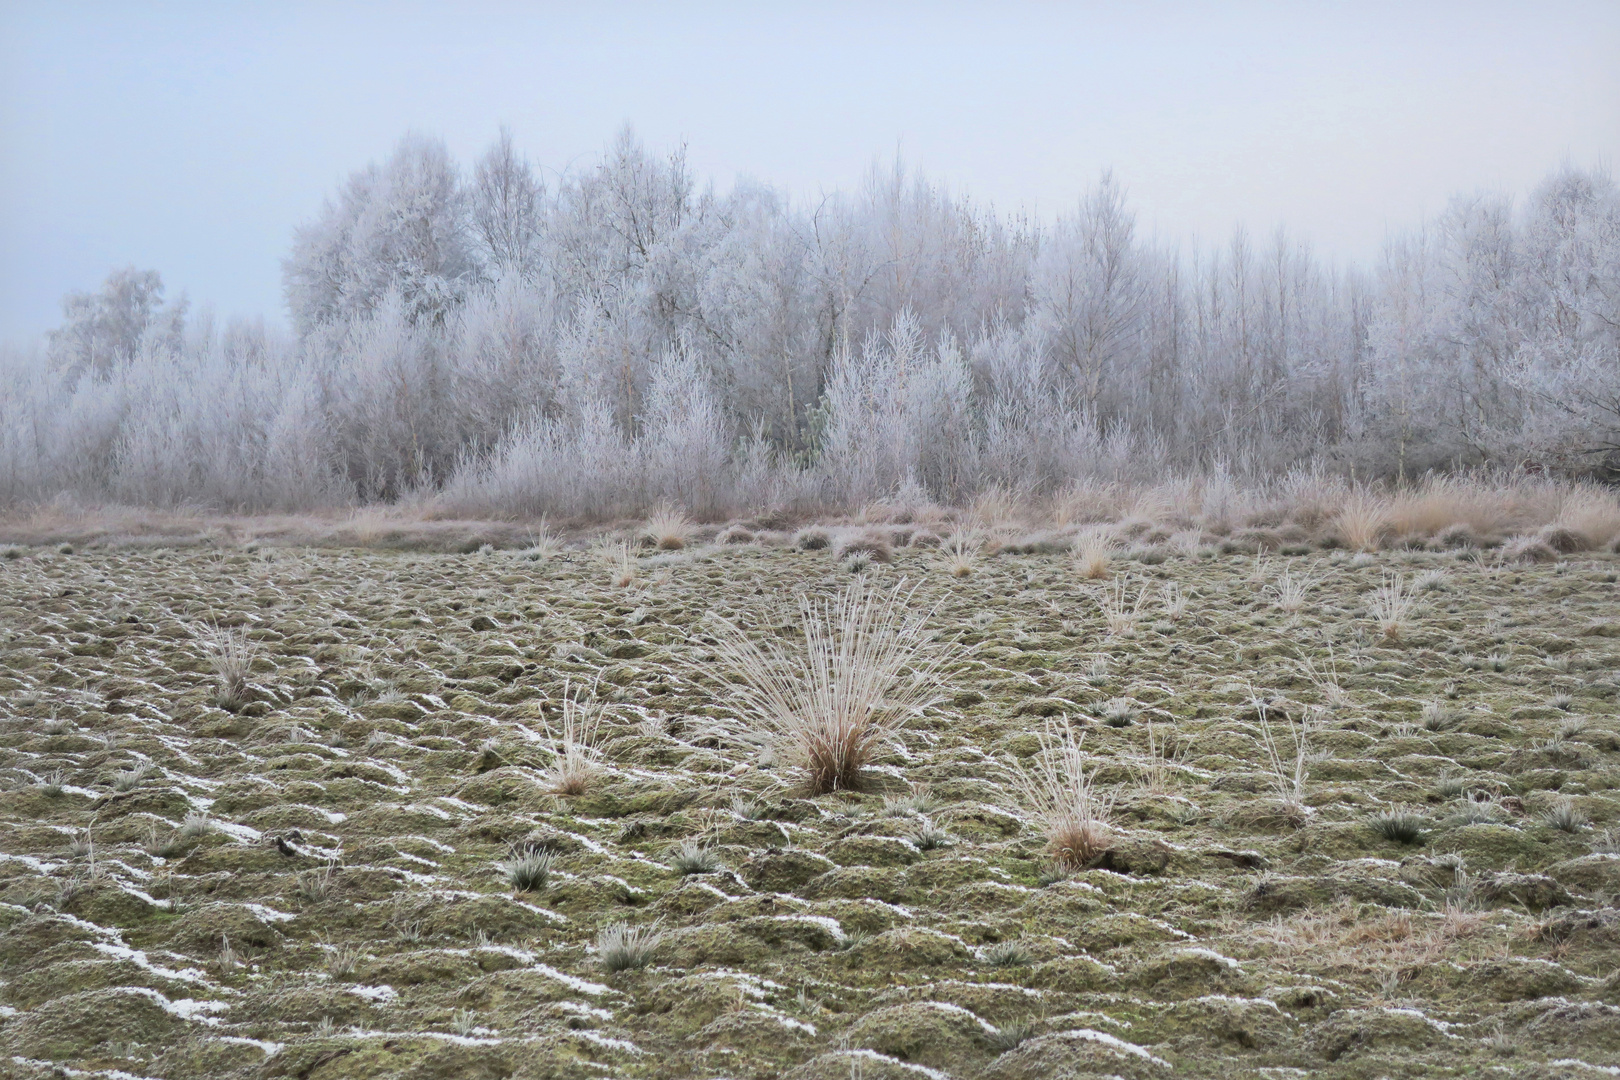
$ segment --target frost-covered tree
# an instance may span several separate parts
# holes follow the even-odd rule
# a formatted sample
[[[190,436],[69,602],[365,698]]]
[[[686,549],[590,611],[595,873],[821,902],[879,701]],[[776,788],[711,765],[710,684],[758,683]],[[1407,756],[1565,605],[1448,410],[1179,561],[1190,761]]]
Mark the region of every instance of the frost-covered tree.
[[[118,365],[132,360],[143,347],[170,350],[177,348],[184,330],[187,304],[184,298],[169,306],[163,304],[164,287],[159,272],[131,267],[113,271],[96,293],[73,292],[63,299],[64,324],[49,334],[50,358],[70,382],[87,375],[105,380]]]

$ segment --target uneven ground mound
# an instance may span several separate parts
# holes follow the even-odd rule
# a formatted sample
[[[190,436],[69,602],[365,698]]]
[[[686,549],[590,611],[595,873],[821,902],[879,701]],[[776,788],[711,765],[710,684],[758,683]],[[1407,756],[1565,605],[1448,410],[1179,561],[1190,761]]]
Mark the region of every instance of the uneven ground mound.
[[[906,727],[857,791],[807,798],[781,764],[715,734],[732,696],[703,619],[712,609],[761,637],[795,635],[794,589],[830,594],[850,577],[831,552],[736,543],[607,564],[582,551],[548,557],[272,551],[18,552],[0,566],[0,1072],[18,1076],[263,1077],[749,1077],[1602,1076],[1620,1069],[1619,776],[1620,611],[1611,556],[1518,565],[1447,553],[1265,557],[1167,550],[1084,581],[1067,556],[1033,551],[958,561],[913,546],[854,563],[880,584],[910,579],[941,631],[974,648],[950,666],[942,699]],[[1082,870],[1062,872],[1010,790],[1010,769],[1065,720],[1084,732],[1098,789],[1115,797],[1109,849]],[[602,704],[595,769],[578,795],[552,793],[565,691]],[[619,923],[655,930],[651,952],[606,948],[601,931]]]

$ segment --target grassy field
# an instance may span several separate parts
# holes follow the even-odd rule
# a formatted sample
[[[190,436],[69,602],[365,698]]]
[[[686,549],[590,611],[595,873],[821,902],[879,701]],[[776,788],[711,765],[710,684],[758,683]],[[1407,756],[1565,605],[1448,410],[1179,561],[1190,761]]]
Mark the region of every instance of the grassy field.
[[[1191,545],[1081,554],[898,547],[889,562],[755,542],[660,552],[623,548],[436,554],[294,549],[9,550],[0,571],[0,1070],[17,1077],[741,1077],[1609,1076],[1620,1066],[1619,558],[1604,553],[1523,565],[1466,551],[1239,555]],[[932,702],[880,744],[857,789],[810,795],[793,760],[735,738],[751,724],[714,615],[787,650],[803,640],[796,592],[833,598],[858,574],[928,615],[926,650],[941,663]],[[1078,763],[1092,793],[1095,849],[1053,850],[1029,781]]]

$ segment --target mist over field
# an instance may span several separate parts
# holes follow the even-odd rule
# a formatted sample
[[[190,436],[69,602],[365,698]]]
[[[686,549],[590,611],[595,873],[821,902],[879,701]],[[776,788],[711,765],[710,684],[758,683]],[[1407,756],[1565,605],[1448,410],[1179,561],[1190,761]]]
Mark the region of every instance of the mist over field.
[[[598,160],[543,174],[504,135],[473,162],[458,163],[436,137],[407,134],[387,157],[358,168],[296,232],[281,268],[291,333],[167,301],[158,271],[127,268],[64,300],[64,320],[40,349],[13,351],[0,401],[0,498],[12,507],[53,501],[245,511],[307,510],[404,501],[448,515],[599,520],[673,503],[706,520],[761,510],[847,513],[887,496],[961,507],[988,490],[1047,500],[1078,482],[1141,482],[1221,475],[1250,485],[1340,477],[1399,480],[1483,467],[1605,479],[1620,470],[1620,190],[1604,168],[1559,167],[1519,196],[1458,195],[1437,217],[1391,238],[1373,265],[1326,265],[1284,228],[1186,247],[1142,237],[1124,179],[1106,172],[1051,223],[997,213],[893,164],[875,166],[858,188],[796,203],[760,181],[720,194],[675,151],[651,150],[626,127]]]

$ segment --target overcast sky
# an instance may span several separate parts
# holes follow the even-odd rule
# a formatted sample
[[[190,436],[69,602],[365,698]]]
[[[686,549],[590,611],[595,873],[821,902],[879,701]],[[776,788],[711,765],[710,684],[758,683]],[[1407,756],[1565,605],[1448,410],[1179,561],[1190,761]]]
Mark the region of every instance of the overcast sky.
[[[1561,162],[1612,166],[1620,150],[1620,2],[1207,5],[1029,4],[556,4],[46,4],[0,0],[0,336],[15,341],[55,324],[63,292],[94,287],[115,265],[159,269],[170,288],[227,314],[261,314],[284,322],[279,269],[294,225],[310,217],[348,172],[383,155],[407,129],[439,135],[467,163],[507,124],[528,156],[551,171],[588,165],[627,120],[654,149],[685,141],[694,167],[724,190],[741,175],[769,182],[802,197],[855,185],[874,160],[894,157],[997,209],[1053,216],[1111,165],[1151,234],[1185,243],[1223,240],[1239,222],[1261,234],[1283,223],[1335,260],[1371,259],[1385,236],[1443,208],[1451,194],[1491,188],[1521,194]]]

